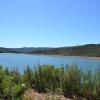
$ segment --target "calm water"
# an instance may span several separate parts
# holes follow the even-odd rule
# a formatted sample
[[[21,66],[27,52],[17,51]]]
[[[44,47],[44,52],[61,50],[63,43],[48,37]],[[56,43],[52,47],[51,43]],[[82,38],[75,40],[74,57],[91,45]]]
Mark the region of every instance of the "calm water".
[[[21,54],[5,53],[0,53],[0,64],[4,66],[4,67],[8,67],[10,69],[16,67],[22,72],[26,67],[28,64],[33,70],[36,66],[36,65],[40,63],[41,64],[51,64],[55,65],[59,67],[61,65],[71,64],[74,63],[78,65],[78,66],[84,70],[90,69],[94,71],[96,69],[99,67],[100,67],[100,60],[88,58],[80,57],[64,56],[57,56],[49,55],[51,56],[47,55],[35,55]]]

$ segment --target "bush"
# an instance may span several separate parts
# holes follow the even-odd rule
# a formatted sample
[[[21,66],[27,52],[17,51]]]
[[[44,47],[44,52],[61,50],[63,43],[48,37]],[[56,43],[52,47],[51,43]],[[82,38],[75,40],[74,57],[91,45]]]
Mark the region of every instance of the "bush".
[[[39,65],[37,70],[35,72],[35,89],[40,92],[46,92],[52,90],[50,91],[54,91],[58,86],[59,88],[60,82],[60,69],[59,68],[55,68],[53,65],[43,65],[41,66]]]
[[[90,100],[92,100],[93,96],[94,89],[95,87],[95,83],[94,85],[95,81],[93,75],[91,71],[86,72],[88,73],[84,73],[83,77],[82,88],[82,95]]]
[[[95,81],[94,88],[95,86],[94,90],[95,89],[94,93],[95,91],[94,95],[95,97],[100,99],[100,69],[99,67],[96,71],[94,79],[95,79]]]
[[[62,85],[63,83],[62,87],[64,95],[67,96],[73,97],[75,95],[80,95],[81,83],[81,77],[82,73],[81,72],[77,67],[76,65],[69,65],[67,69],[66,70],[65,74],[64,75],[64,79]]]
[[[55,93],[59,94],[62,94],[67,97],[80,97],[85,98],[89,100],[98,100],[100,97],[100,69],[99,67],[95,73],[94,73],[90,71],[85,72],[81,72],[83,71],[79,69],[77,65],[71,64],[72,65],[67,65],[67,66],[65,69],[63,66],[59,68],[52,65],[38,65],[36,70],[32,70],[28,65],[27,67],[22,75],[22,72],[21,75],[17,69],[9,70],[6,67],[4,70],[2,66],[0,66],[0,98],[6,99],[9,100],[13,100],[13,99],[17,100],[21,100],[22,94],[23,96],[24,91],[30,88],[32,88],[37,91],[40,92],[44,92],[42,93],[49,92]]]
[[[34,74],[32,70],[28,65],[25,71],[24,70],[23,79],[23,83],[27,84],[26,85],[26,88],[34,88]]]

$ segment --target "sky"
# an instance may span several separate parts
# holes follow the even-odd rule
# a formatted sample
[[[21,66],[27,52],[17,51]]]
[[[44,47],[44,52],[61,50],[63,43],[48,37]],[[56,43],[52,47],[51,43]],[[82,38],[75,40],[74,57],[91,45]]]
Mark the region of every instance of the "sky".
[[[0,0],[0,47],[56,47],[69,46],[87,44],[96,44],[100,43],[100,0]]]

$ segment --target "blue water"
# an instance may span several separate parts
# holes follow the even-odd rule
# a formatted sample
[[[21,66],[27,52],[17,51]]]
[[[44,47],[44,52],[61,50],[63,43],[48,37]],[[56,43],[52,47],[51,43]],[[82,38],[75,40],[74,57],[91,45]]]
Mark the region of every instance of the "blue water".
[[[22,72],[26,67],[28,65],[33,69],[35,68],[37,64],[52,64],[58,67],[61,65],[71,64],[73,63],[78,65],[80,69],[81,68],[83,70],[87,70],[89,69],[93,71],[97,69],[99,67],[100,69],[100,60],[90,58],[82,57],[66,56],[62,56],[46,55],[36,55],[22,54],[6,53],[0,53],[0,64],[4,66],[5,67],[9,67],[7,68],[11,69],[15,67],[17,67],[19,71],[21,71]]]

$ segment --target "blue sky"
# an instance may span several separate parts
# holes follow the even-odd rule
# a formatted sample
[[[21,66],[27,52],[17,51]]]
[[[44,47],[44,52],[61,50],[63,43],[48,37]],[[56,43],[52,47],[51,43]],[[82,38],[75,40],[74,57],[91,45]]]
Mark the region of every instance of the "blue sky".
[[[100,0],[1,0],[0,3],[0,47],[49,47],[55,47],[70,46],[80,44],[99,43],[100,43]]]

